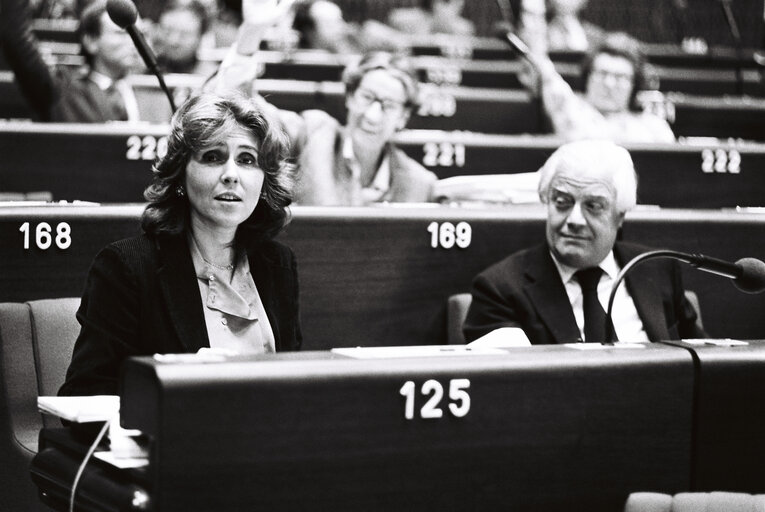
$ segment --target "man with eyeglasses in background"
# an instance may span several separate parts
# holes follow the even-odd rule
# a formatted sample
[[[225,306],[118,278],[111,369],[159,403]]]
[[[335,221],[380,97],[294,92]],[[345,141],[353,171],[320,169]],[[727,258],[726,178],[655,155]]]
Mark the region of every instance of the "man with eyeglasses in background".
[[[432,189],[437,179],[434,174],[409,157],[392,143],[393,136],[405,127],[417,102],[418,84],[408,59],[385,52],[374,52],[365,55],[357,64],[348,66],[343,73],[347,117],[345,126],[323,111],[309,110],[299,113],[277,110],[292,143],[291,148],[298,165],[296,203],[303,205],[359,206],[384,202],[427,202],[432,200]],[[220,90],[233,87],[253,93],[257,64],[257,51],[266,29],[286,14],[291,0],[244,0],[242,7],[244,22],[239,39],[225,59],[211,87]]]
[[[643,142],[648,143],[675,142],[675,137],[667,121],[656,115],[642,110],[636,96],[646,81],[646,63],[637,41],[623,33],[614,33],[607,36],[585,56],[582,69],[583,94],[576,94],[555,69],[547,54],[531,45],[533,49],[528,55],[537,79],[526,77],[527,85],[539,95],[554,132],[567,140],[594,138],[603,138],[623,143]]]

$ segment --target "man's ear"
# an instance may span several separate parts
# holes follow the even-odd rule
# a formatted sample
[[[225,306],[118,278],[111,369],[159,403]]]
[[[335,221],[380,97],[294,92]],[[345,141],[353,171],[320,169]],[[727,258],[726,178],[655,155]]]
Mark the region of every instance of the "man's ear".
[[[626,212],[620,212],[618,215],[618,227],[620,230],[622,226],[626,215]]]

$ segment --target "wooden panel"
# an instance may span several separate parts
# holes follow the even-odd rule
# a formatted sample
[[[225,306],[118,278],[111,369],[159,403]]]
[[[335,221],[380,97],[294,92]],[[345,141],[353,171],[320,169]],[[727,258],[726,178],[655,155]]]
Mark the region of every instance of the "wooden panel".
[[[154,506],[162,510],[240,510],[252,507],[303,510],[308,503],[321,510],[493,510],[503,508],[552,511],[571,510],[571,502],[592,511],[619,510],[630,491],[648,489],[672,493],[689,488],[693,367],[687,351],[659,345],[633,350],[578,351],[563,347],[533,347],[496,355],[359,360],[319,353],[274,356],[208,364],[164,364],[145,358],[128,363],[122,387],[122,422],[127,427],[138,428],[153,437]],[[470,409],[463,417],[453,415],[447,406],[452,378],[469,380]],[[447,388],[438,406],[443,418],[421,418],[425,398],[419,388],[430,378]],[[399,391],[407,380],[416,387],[412,420],[405,418],[405,398]]]
[[[469,291],[472,278],[483,269],[514,251],[543,242],[545,212],[541,206],[509,207],[487,210],[411,206],[407,208],[327,208],[293,207],[294,219],[280,239],[294,249],[299,263],[304,349],[315,350],[338,346],[446,343],[446,299],[452,294]],[[135,206],[0,208],[0,262],[0,301],[15,301],[80,295],[89,264],[99,249],[111,241],[136,234],[142,205]],[[765,258],[761,241],[765,235],[765,214],[740,212],[665,210],[637,210],[628,215],[623,231],[623,239],[652,246],[708,255],[732,261],[745,257]],[[751,339],[765,338],[765,294],[751,295],[740,293],[726,279],[683,266],[685,285],[699,294],[705,327],[712,336]],[[471,227],[470,244],[461,249],[455,242],[446,249],[437,240],[433,248],[433,232],[445,223],[455,226],[463,221]],[[36,234],[42,222],[49,224],[52,235],[48,249],[37,248]],[[71,245],[64,249],[58,247],[54,236],[64,221],[71,231]],[[19,230],[28,222],[29,248],[24,249],[24,232]]]

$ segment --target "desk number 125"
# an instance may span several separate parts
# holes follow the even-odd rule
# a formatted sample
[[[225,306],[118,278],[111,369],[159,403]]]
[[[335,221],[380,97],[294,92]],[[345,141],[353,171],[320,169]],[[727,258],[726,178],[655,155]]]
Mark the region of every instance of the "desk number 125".
[[[42,250],[46,250],[54,244],[60,249],[68,249],[71,245],[71,227],[67,222],[63,222],[56,224],[54,235],[52,225],[46,222],[41,222],[34,227],[34,243],[37,248]],[[29,222],[25,222],[20,226],[19,230],[23,235],[23,248],[26,250],[30,248],[32,227]]]

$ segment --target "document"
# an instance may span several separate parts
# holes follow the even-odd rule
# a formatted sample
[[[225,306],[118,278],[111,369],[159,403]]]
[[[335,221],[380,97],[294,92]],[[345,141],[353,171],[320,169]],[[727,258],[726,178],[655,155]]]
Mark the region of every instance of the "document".
[[[66,420],[78,423],[84,423],[110,420],[119,415],[120,400],[118,395],[97,395],[95,396],[76,396],[72,397],[46,396],[38,397],[38,408],[41,412],[54,415]]]

